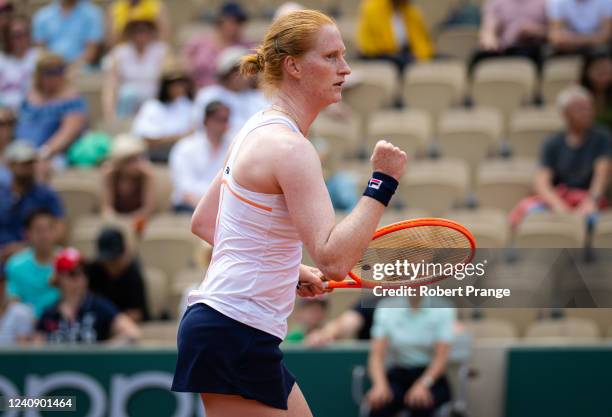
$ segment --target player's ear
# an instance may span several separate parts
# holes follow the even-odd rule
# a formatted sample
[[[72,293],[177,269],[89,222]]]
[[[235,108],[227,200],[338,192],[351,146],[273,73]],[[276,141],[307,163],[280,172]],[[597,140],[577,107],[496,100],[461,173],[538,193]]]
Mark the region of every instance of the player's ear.
[[[291,56],[286,56],[283,63],[288,74],[296,78],[296,79],[300,79],[302,75],[302,68],[300,63],[295,57]]]

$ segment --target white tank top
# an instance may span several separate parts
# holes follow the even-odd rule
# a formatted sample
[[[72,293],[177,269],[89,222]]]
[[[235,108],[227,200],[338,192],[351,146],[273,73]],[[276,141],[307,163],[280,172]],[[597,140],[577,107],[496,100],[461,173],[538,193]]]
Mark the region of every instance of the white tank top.
[[[244,139],[255,129],[272,124],[284,124],[299,133],[298,127],[287,117],[276,115],[265,115],[260,111],[248,120],[238,134],[224,170],[217,217],[212,258],[206,277],[199,287],[188,295],[188,304],[204,303],[233,319],[283,339],[287,332],[287,319],[293,309],[302,254],[302,243],[288,213],[284,195],[257,193],[240,186],[233,178],[234,161]]]

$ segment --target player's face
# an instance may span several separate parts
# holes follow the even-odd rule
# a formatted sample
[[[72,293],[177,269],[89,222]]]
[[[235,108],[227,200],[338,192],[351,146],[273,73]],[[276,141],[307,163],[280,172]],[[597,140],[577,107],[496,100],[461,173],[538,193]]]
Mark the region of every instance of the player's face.
[[[315,41],[313,48],[303,56],[303,64],[305,69],[303,81],[304,86],[314,99],[320,102],[325,106],[340,101],[341,99],[342,86],[346,76],[350,74],[350,69],[344,57],[345,47],[338,29],[335,25],[326,25],[321,27]]]

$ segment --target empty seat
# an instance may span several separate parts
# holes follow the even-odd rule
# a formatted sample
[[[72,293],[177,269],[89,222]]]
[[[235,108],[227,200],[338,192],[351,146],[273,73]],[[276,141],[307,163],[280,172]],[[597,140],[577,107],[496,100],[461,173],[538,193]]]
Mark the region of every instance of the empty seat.
[[[144,272],[146,298],[150,315],[153,320],[162,318],[168,311],[168,279],[165,273],[161,270],[147,265]]]
[[[383,214],[379,223],[379,227],[385,226],[402,221],[422,218],[431,217],[428,211],[420,209],[409,209],[395,210],[387,209]]]
[[[175,321],[152,321],[141,324],[141,328],[142,336],[141,343],[146,344],[171,344],[175,346],[179,323]]]
[[[167,165],[155,164],[153,165],[154,181],[154,192],[156,200],[156,212],[166,212],[170,210],[171,206],[171,197],[173,186],[170,171]]]
[[[464,226],[474,235],[476,242],[476,246],[480,248],[501,248],[506,247],[509,237],[509,226],[507,216],[502,210],[496,209],[480,209],[478,210],[456,210],[448,213],[443,217],[456,221]]]
[[[410,164],[405,175],[401,180],[399,185],[402,200],[408,208],[415,208],[427,210],[436,216],[449,210],[464,198],[468,183],[468,169],[465,162],[457,159],[438,159],[434,160],[415,161]]]
[[[478,171],[477,182],[477,197],[479,206],[484,207],[501,209],[505,211],[511,211],[521,199],[531,194],[533,186],[533,178],[536,168],[536,164],[534,160],[519,158],[483,161]]]
[[[443,113],[439,121],[437,140],[442,156],[459,158],[464,160],[469,164],[472,181],[474,179],[479,165],[489,153],[494,153],[499,149],[503,126],[502,117],[498,110],[491,108],[475,108],[473,109],[455,109]]]
[[[194,254],[201,242],[191,233],[189,229],[161,227],[153,227],[149,226],[146,229],[142,240],[140,244],[139,251],[144,264],[148,266],[156,267],[165,273],[170,279],[174,279],[175,274],[184,269],[194,265]]]
[[[112,137],[116,136],[123,133],[127,133],[131,131],[133,120],[132,118],[126,118],[124,119],[119,118],[112,120],[101,120],[97,125],[96,129],[101,131]]]
[[[550,135],[562,129],[564,125],[563,119],[556,108],[525,108],[515,112],[511,118],[509,129],[509,142],[513,155],[524,157],[538,158],[539,156],[542,144]]]
[[[92,72],[80,71],[74,81],[75,87],[82,95],[86,99],[89,121],[94,125],[103,118],[102,107],[102,91],[104,84],[104,75],[100,72]]]
[[[612,248],[612,211],[608,210],[601,215],[597,223],[594,234],[593,241],[593,247],[598,248]]]
[[[483,61],[476,66],[472,88],[472,99],[477,106],[494,107],[502,112],[507,123],[512,113],[519,107],[533,101],[536,78],[536,69],[534,63],[525,58],[501,58]]]
[[[251,42],[258,44],[262,42],[267,31],[270,25],[270,20],[266,19],[249,19],[245,25],[244,36],[245,39]]]
[[[355,116],[349,116],[345,119],[334,118],[322,112],[315,120],[311,128],[310,137],[322,137],[326,142],[329,147],[328,152],[328,157],[337,160],[347,156],[354,156],[358,153],[361,138],[360,135],[360,126],[359,119]]]
[[[430,61],[432,62],[416,63],[410,66],[406,72],[403,89],[404,102],[411,108],[427,111],[435,118],[443,111],[462,102],[465,92],[466,76],[464,63],[457,61]]]
[[[578,318],[568,318],[559,319],[551,319],[534,322],[527,328],[526,339],[533,341],[540,339],[566,339],[569,341],[595,341],[599,340],[599,332],[596,324],[588,319]]]
[[[476,340],[487,339],[497,339],[514,340],[518,338],[517,330],[511,322],[497,318],[484,318],[482,319],[465,321],[461,323],[465,326],[467,332],[471,334]]]
[[[437,0],[433,1],[429,0],[415,0],[414,3],[420,10],[424,18],[426,23],[429,28],[435,28],[448,17],[449,13],[450,13],[455,2],[452,0]]]
[[[479,30],[477,27],[467,26],[455,26],[453,27],[445,28],[438,34],[436,43],[437,47],[436,52],[441,55],[446,56],[450,56],[461,60],[465,62],[470,58],[474,50],[478,47],[479,37]]]
[[[69,223],[73,222],[79,217],[94,213],[99,208],[100,192],[100,175],[99,171],[93,170],[71,169],[55,173],[51,180],[51,185],[53,189],[59,193],[66,211],[66,216]]]
[[[570,214],[562,215],[549,212],[529,214],[518,227],[515,242],[516,246],[520,248],[579,248],[584,246],[585,238],[585,223],[582,216],[575,214]]]
[[[348,59],[355,58],[358,54],[356,39],[357,27],[357,17],[345,14],[342,14],[336,21],[337,26],[341,34],[346,50],[345,54]],[[358,9],[358,4],[354,8],[354,9]]]
[[[204,278],[207,270],[203,268],[187,268],[178,272],[170,283],[169,294],[169,313],[171,317],[178,317],[184,306],[179,305],[182,299],[190,289],[200,285]]]
[[[126,245],[128,251],[134,253],[137,247],[137,243],[132,222],[133,220],[125,217],[103,218],[96,215],[79,217],[71,226],[70,237],[70,245],[76,248],[88,259],[95,257],[96,253],[96,240],[101,231],[106,227],[111,227],[119,229],[123,234]]]
[[[329,296],[329,309],[327,315],[327,319],[333,319],[337,317],[346,311],[351,309],[359,300],[361,296],[361,292],[350,289],[335,289]]]
[[[369,122],[367,138],[368,154],[372,151],[376,142],[382,139],[389,141],[403,150],[411,157],[415,154],[424,151],[427,143],[430,138],[432,127],[431,120],[428,114],[422,111],[416,110],[406,110],[402,111],[390,110],[384,110],[374,113]]]
[[[567,56],[563,57],[550,58],[544,63],[541,86],[541,94],[544,102],[550,105],[555,105],[558,94],[564,89],[573,83],[578,82],[582,63],[582,59],[578,56]]]

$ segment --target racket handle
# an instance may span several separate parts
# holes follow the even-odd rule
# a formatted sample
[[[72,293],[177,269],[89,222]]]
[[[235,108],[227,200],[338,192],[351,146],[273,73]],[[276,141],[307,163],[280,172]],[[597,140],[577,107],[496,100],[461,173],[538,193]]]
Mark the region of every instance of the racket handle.
[[[326,289],[345,288],[361,288],[361,284],[354,281],[353,280],[335,281],[331,280],[333,281],[324,281],[323,283]]]

